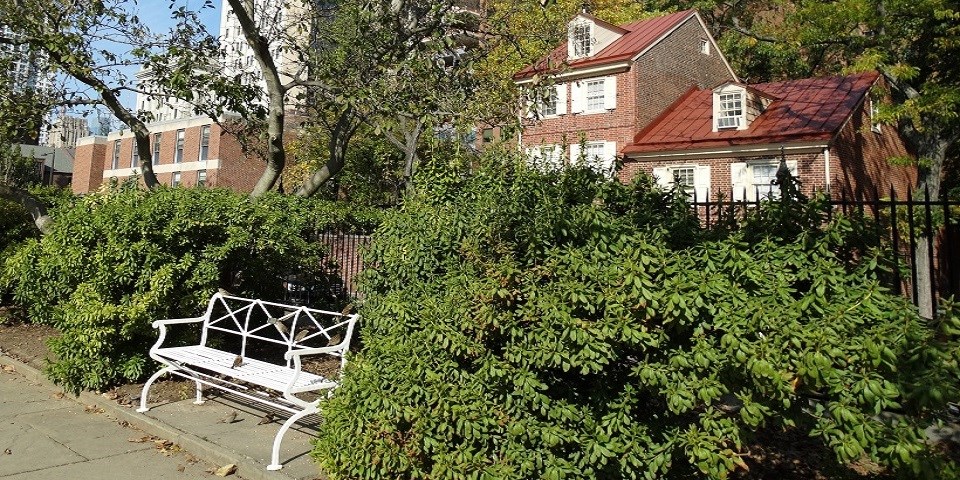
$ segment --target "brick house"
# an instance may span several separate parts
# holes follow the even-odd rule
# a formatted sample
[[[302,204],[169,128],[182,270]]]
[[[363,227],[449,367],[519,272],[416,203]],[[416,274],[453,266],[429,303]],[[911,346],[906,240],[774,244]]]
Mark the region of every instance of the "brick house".
[[[875,102],[889,101],[886,86],[876,73],[750,85],[740,83],[697,12],[689,10],[617,26],[582,13],[568,23],[568,40],[540,61],[514,74],[514,81],[527,91],[526,118],[519,144],[530,157],[556,163],[587,158],[612,172],[612,161],[619,156],[624,162],[618,177],[629,182],[640,170],[655,176],[665,188],[678,181],[699,199],[714,198],[722,192],[727,199],[750,200],[777,193],[770,185],[782,158],[801,182],[805,193],[822,190],[872,197],[875,189],[883,194],[893,185],[901,198],[915,181],[916,168],[890,166],[888,158],[910,156],[896,129],[871,121]]]
[[[263,162],[255,158],[248,158],[243,154],[240,144],[234,136],[225,134],[220,126],[206,117],[192,117],[153,123],[148,125],[151,135],[151,148],[154,171],[160,183],[168,185],[201,186],[205,185],[227,188],[242,192],[252,191],[264,168]],[[104,182],[114,178],[123,180],[139,173],[140,160],[134,145],[134,137],[130,129],[112,132],[106,136],[94,136],[82,138],[77,143],[73,182],[73,192],[80,194],[95,190]]]
[[[531,101],[520,141],[528,154],[556,162],[565,158],[576,159],[580,157],[581,143],[586,149],[585,156],[598,159],[605,166],[610,166],[621,150],[632,142],[636,133],[656,117],[693,85],[705,88],[737,79],[696,10],[689,10],[616,26],[585,13],[578,14],[568,25],[568,39],[541,61],[522,70],[514,76],[514,81],[530,93]]]
[[[664,187],[680,181],[701,200],[721,194],[734,200],[754,200],[779,193],[773,184],[781,159],[801,182],[803,192],[823,191],[865,198],[886,194],[892,185],[901,199],[916,180],[916,168],[891,165],[887,159],[909,155],[895,128],[873,122],[874,103],[884,101],[885,84],[876,72],[866,72],[852,75],[805,79],[750,85],[727,82],[710,89],[692,88],[645,128],[637,133],[632,143],[623,149],[624,166],[619,175],[624,180],[632,178],[638,170],[653,174]]]

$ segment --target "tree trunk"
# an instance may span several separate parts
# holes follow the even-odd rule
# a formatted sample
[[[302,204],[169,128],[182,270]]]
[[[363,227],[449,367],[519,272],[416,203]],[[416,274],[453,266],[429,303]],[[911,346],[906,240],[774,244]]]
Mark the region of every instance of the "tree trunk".
[[[314,195],[323,184],[338,174],[343,168],[349,143],[359,124],[352,110],[348,108],[340,113],[336,124],[331,133],[329,149],[329,155],[327,163],[304,181],[297,193],[301,196],[308,197]]]
[[[0,185],[0,197],[12,201],[21,205],[27,210],[41,234],[49,234],[52,228],[52,219],[47,213],[46,207],[42,203],[25,191],[4,185]]]
[[[250,47],[263,75],[265,84],[268,104],[267,127],[267,166],[250,195],[252,197],[260,196],[273,188],[283,171],[286,158],[283,143],[285,115],[285,99],[286,89],[281,82],[278,69],[270,51],[269,40],[262,35],[254,19],[254,2],[250,0],[227,0],[237,19],[247,43]]]
[[[916,241],[916,250],[913,257],[913,267],[916,272],[916,283],[913,287],[917,295],[917,306],[921,316],[930,319],[935,316],[935,265],[931,256],[931,242],[935,242],[940,225],[936,223],[931,223],[931,231],[922,230],[922,233],[931,235],[918,235]],[[928,202],[938,201],[939,197],[943,164],[946,158],[946,151],[952,143],[946,140],[925,139],[927,142],[918,142],[917,155],[928,160],[928,165],[918,177],[917,192],[914,198],[922,198]],[[927,205],[921,212],[925,215],[931,207]],[[925,226],[925,221],[921,220],[918,224]]]

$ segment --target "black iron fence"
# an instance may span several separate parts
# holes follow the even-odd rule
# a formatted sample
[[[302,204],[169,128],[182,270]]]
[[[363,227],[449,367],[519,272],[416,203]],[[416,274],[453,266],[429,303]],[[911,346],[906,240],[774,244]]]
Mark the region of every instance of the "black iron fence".
[[[330,276],[339,280],[339,287],[346,296],[357,299],[361,294],[357,288],[357,275],[363,270],[362,249],[369,244],[370,236],[365,234],[348,233],[340,231],[328,231],[322,233],[317,240],[327,248],[326,264],[325,268]]]
[[[898,198],[892,188],[886,198],[874,192],[873,198],[839,196],[824,202],[824,214],[828,220],[838,213],[867,219],[874,230],[875,237],[889,254],[889,261],[893,267],[889,287],[913,300],[925,316],[934,316],[942,299],[950,297],[960,299],[960,199],[930,199],[929,193],[924,190],[918,199],[908,192],[905,198]],[[764,201],[776,201],[779,192],[769,190],[750,196],[751,200],[725,201],[721,198],[716,200],[694,198],[691,204],[703,226],[708,229],[726,227],[743,219]]]

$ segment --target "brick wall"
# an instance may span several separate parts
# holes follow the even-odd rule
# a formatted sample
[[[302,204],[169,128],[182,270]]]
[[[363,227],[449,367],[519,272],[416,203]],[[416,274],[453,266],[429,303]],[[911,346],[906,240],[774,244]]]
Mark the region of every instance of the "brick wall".
[[[641,57],[634,66],[638,87],[636,93],[636,125],[642,129],[694,85],[700,88],[712,88],[724,82],[735,80],[719,53],[711,47],[709,56],[699,52],[700,38],[709,38],[696,18],[690,18]]]
[[[152,158],[154,134],[161,133],[159,161],[153,165],[158,182],[167,185],[172,183],[175,173],[180,172],[180,184],[184,186],[196,186],[199,178],[199,171],[205,169],[207,177],[206,182],[207,186],[219,186],[242,192],[250,192],[264,170],[263,161],[245,157],[236,138],[222,133],[222,128],[208,119],[190,118],[150,125],[151,153]],[[74,193],[86,193],[95,190],[108,178],[125,179],[135,173],[131,163],[135,140],[129,130],[112,132],[108,137],[88,137],[79,143],[75,160]],[[217,160],[218,164],[211,162],[207,165],[199,163],[201,131],[207,124],[211,128],[208,160]],[[184,140],[182,162],[175,163],[177,132],[180,128],[184,130]],[[117,139],[121,141],[118,169],[112,169],[114,143]]]
[[[731,164],[737,162],[780,161],[780,153],[772,150],[769,154],[765,155],[719,157],[715,158],[656,160],[651,161],[645,160],[627,162],[617,176],[624,182],[630,182],[640,171],[653,175],[654,168],[672,166],[686,165],[709,166],[711,170],[710,189],[710,196],[713,200],[718,193],[722,193],[725,199],[730,199],[732,191]],[[799,154],[785,154],[786,161],[797,161],[797,174],[801,183],[801,192],[808,196],[817,191],[823,191],[825,187],[825,165],[823,153],[801,153]]]
[[[857,109],[834,140],[829,150],[829,183],[832,196],[838,199],[840,195],[865,199],[875,199],[875,191],[882,198],[888,196],[892,185],[898,198],[905,198],[907,191],[916,183],[917,171],[914,166],[903,166],[891,164],[889,158],[909,156],[908,151],[895,129],[890,126],[880,126],[880,134],[871,130],[869,107]],[[779,160],[780,153],[772,150],[769,155],[713,158],[705,159],[638,160],[626,162],[618,176],[621,181],[629,182],[640,170],[652,175],[654,168],[681,165],[711,166],[711,190],[713,195],[719,191],[728,196],[731,188],[730,164],[734,162],[747,162],[766,159]],[[823,152],[797,154],[786,154],[787,160],[797,161],[802,193],[809,195],[815,191],[824,191],[827,187],[827,162]]]
[[[616,109],[603,113],[570,113],[533,122],[525,126],[523,133],[523,144],[527,146],[543,144],[574,144],[579,142],[582,131],[588,141],[614,141],[618,151],[631,142],[635,134],[676,100],[692,86],[711,87],[733,78],[719,53],[712,48],[710,56],[699,52],[700,38],[707,38],[707,34],[695,18],[690,18],[635,62],[628,71],[616,74],[617,90]],[[572,94],[568,94],[566,112],[571,112]]]
[[[831,155],[838,159],[830,172],[837,195],[842,191],[845,195],[872,199],[876,190],[882,198],[888,196],[892,185],[898,198],[905,198],[907,193],[917,182],[917,170],[915,166],[894,165],[889,161],[893,157],[913,157],[893,126],[879,125],[880,133],[872,131],[869,106],[866,102],[864,107],[858,110],[841,130],[837,140],[831,150]]]
[[[569,113],[555,117],[543,119],[524,128],[523,145],[558,144],[572,145],[580,142],[580,132],[584,133],[587,141],[616,141],[618,151],[633,139],[636,129],[634,121],[635,113],[635,105],[629,100],[635,97],[635,80],[632,70],[614,75],[606,75],[616,77],[616,108],[604,113]],[[572,95],[568,94],[566,112],[571,112]],[[570,153],[569,147],[565,153]]]
[[[106,142],[102,137],[85,137],[77,146],[75,152],[72,183],[73,192],[77,194],[86,193],[96,189],[103,181],[104,162],[106,157]]]

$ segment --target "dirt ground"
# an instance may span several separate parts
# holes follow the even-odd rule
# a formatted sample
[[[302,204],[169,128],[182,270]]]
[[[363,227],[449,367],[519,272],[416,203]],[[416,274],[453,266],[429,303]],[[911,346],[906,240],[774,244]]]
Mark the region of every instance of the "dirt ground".
[[[832,453],[818,442],[797,431],[761,431],[753,443],[747,446],[744,459],[750,471],[738,470],[730,478],[749,480],[762,479],[804,480],[865,479],[885,479],[894,478],[878,466],[866,461],[846,466],[837,465]],[[58,333],[53,328],[25,323],[11,317],[8,312],[0,311],[0,351],[40,369],[50,354],[45,341]],[[158,381],[151,387],[149,402],[176,401],[194,396],[194,383],[175,379]],[[132,405],[139,401],[142,384],[125,384],[101,394],[105,397],[116,401],[122,405]],[[304,368],[319,373],[331,374],[339,365],[335,362],[314,362]]]

